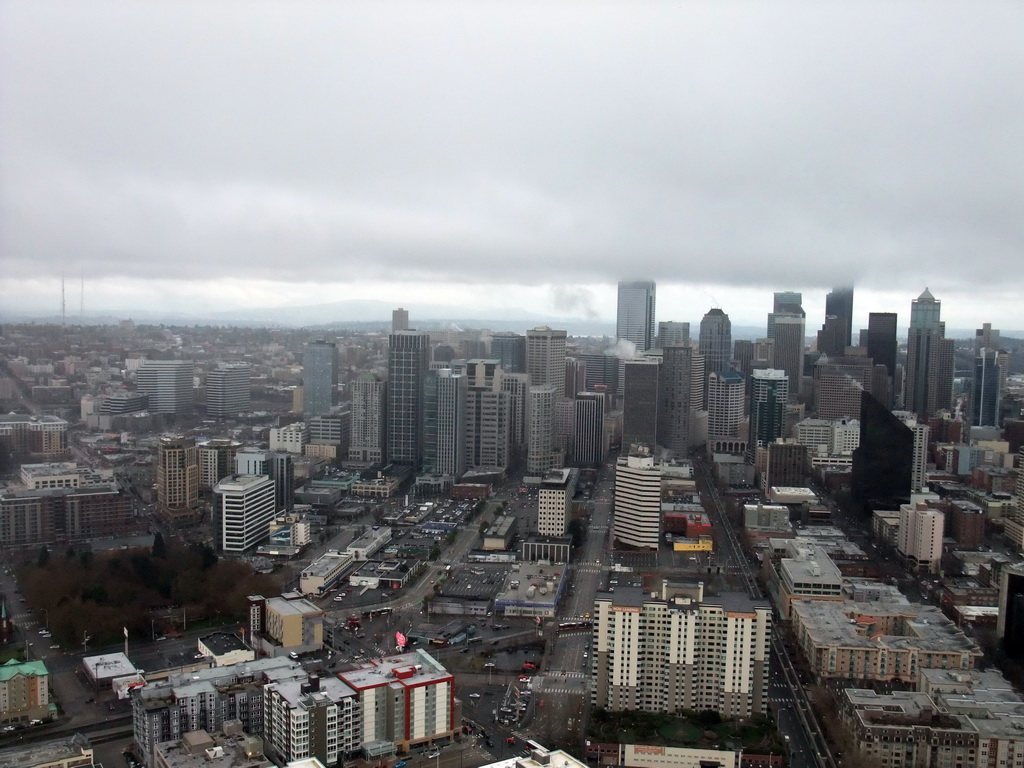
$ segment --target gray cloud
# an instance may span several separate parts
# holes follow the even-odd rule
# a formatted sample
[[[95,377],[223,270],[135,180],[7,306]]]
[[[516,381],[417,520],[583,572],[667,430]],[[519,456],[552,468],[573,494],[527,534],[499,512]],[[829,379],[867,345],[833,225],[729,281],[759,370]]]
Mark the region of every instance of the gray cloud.
[[[0,163],[0,235],[6,289],[70,263],[98,277],[265,280],[287,283],[403,279],[435,283],[554,285],[610,282],[639,270],[662,283],[815,288],[848,281],[875,288],[950,291],[990,286],[994,273],[1020,291],[1024,227],[1024,147],[1022,6],[1012,3],[705,2],[383,3],[4,2],[0,37]],[[552,300],[597,313],[581,288],[548,291]]]

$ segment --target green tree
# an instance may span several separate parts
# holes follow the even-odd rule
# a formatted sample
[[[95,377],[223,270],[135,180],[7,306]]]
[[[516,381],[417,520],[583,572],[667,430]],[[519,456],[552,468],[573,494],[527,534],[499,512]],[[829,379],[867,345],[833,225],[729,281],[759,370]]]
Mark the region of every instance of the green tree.
[[[164,559],[167,555],[167,548],[161,532],[158,531],[154,537],[152,548],[152,556],[155,558]]]

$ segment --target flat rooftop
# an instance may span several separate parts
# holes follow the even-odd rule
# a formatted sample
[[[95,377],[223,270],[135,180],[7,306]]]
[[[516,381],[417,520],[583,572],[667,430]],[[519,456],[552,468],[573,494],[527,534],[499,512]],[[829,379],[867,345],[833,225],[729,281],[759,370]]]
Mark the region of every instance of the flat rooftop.
[[[343,671],[336,674],[339,680],[356,691],[388,685],[400,685],[404,687],[413,687],[452,679],[452,675],[435,659],[422,649],[418,649],[414,652],[373,659],[357,668]]]

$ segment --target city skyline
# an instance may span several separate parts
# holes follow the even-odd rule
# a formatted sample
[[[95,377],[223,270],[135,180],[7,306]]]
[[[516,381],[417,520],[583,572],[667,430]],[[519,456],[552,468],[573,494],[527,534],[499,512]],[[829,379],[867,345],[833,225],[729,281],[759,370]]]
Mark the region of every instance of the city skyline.
[[[717,305],[738,325],[754,325],[770,311],[771,291],[801,291],[809,318],[817,318],[833,285],[856,286],[855,327],[865,327],[867,311],[908,312],[909,301],[926,287],[942,299],[949,328],[1024,328],[1020,256],[1024,110],[1015,96],[1024,82],[1020,5],[906,2],[890,9],[855,3],[755,3],[736,8],[708,2],[582,5],[562,2],[524,7],[518,3],[393,5],[124,2],[66,3],[56,15],[44,3],[5,1],[0,76],[6,104],[0,116],[0,250],[6,266],[0,284],[6,312],[59,311],[61,274],[66,275],[68,316],[76,315],[84,279],[86,312],[252,310],[366,298],[406,307],[425,298],[475,315],[525,313],[614,321],[616,281],[637,273],[658,283],[658,318],[693,322]]]

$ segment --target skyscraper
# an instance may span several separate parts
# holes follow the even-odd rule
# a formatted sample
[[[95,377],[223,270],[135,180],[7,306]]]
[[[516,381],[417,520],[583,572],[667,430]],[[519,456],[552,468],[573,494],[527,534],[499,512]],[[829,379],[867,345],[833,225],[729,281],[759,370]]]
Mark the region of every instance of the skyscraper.
[[[148,409],[154,413],[167,414],[190,414],[193,407],[193,385],[194,365],[192,361],[176,360],[146,360],[136,371],[137,392],[148,397]]]
[[[618,286],[617,319],[616,336],[634,343],[638,351],[646,351],[654,346],[655,316],[655,283],[651,281],[619,281]]]
[[[348,459],[352,461],[377,464],[384,462],[386,431],[386,383],[374,373],[364,372],[351,384],[351,432]]]
[[[658,324],[658,331],[656,347],[663,348],[671,344],[690,344],[690,323],[686,322],[666,321],[660,321]]]
[[[981,347],[975,358],[974,376],[971,393],[971,425],[979,427],[993,427],[1000,425],[1000,399],[1001,369],[998,350]]]
[[[659,399],[657,418],[658,444],[673,451],[677,457],[685,457],[692,446],[694,413],[703,407],[704,393],[704,357],[688,344],[670,344],[662,348],[663,354],[658,391]]]
[[[554,386],[559,392],[564,389],[566,346],[567,334],[565,330],[554,330],[546,326],[542,326],[527,331],[526,340],[526,363],[531,387]]]
[[[541,475],[556,465],[556,453],[554,447],[554,427],[555,405],[559,390],[552,385],[529,388],[529,398],[527,412],[528,429],[527,460],[527,473],[531,475]]]
[[[466,368],[468,387],[466,405],[466,444],[467,466],[472,469],[506,469],[512,461],[512,395],[504,386],[505,375],[497,359],[476,359],[468,361]]]
[[[229,363],[220,365],[207,373],[206,384],[206,413],[208,417],[221,418],[234,416],[251,410],[251,369],[249,363]]]
[[[710,373],[708,379],[708,437],[707,442],[710,451],[733,453],[745,451],[747,444],[747,435],[743,433],[745,391],[746,386],[742,375],[735,371],[727,370]]]
[[[841,328],[840,337],[844,346],[851,346],[854,293],[853,286],[833,288],[831,292],[826,295],[825,310],[826,317],[833,316],[838,318]],[[838,354],[843,354],[844,350],[839,350]]]
[[[338,365],[336,344],[323,339],[319,339],[304,345],[303,358],[303,414],[308,415],[320,415],[330,413],[333,402],[335,389],[337,382]]]
[[[711,373],[729,369],[732,351],[731,323],[727,314],[719,308],[712,308],[703,317],[700,324],[698,350],[704,357],[705,365],[705,383]],[[707,409],[707,397],[708,391],[706,383],[703,407]]]
[[[199,497],[199,473],[198,456],[195,439],[191,437],[161,437],[157,447],[157,457],[156,478],[158,503],[162,510],[174,511],[198,508]]]
[[[798,292],[788,292],[775,292],[773,298],[773,311],[768,315],[767,324],[767,331],[766,335],[768,339],[775,339],[775,318],[779,315],[796,315],[801,317],[805,317],[805,313],[802,307],[802,294]]]
[[[605,444],[604,418],[605,414],[605,397],[604,393],[586,392],[579,392],[573,403],[574,410],[571,463],[575,467],[599,467],[604,460]]]
[[[615,474],[613,527],[613,539],[621,544],[639,548],[657,550],[660,544],[661,499],[662,467],[655,464],[653,456],[641,449],[618,459]]]
[[[658,417],[660,364],[655,358],[643,358],[625,361],[623,372],[623,422],[622,445],[627,451],[631,445],[645,445],[652,449],[656,446]]]
[[[449,476],[458,479],[466,472],[466,438],[467,380],[464,375],[446,368],[427,372],[424,385],[424,453],[423,468],[426,473]]]
[[[492,335],[490,356],[499,360],[502,368],[507,373],[526,373],[526,336],[512,332],[499,332]]]
[[[867,346],[867,354],[875,363],[885,365],[889,376],[894,377],[896,372],[897,342],[897,313],[873,312],[869,314]]]
[[[409,330],[409,317],[408,310],[401,308],[397,308],[392,311],[392,332],[395,332]]]
[[[764,447],[784,436],[784,424],[788,395],[788,378],[783,371],[774,368],[752,371],[749,448]]]
[[[389,336],[388,363],[387,449],[388,461],[398,465],[419,468],[422,462],[424,439],[424,383],[429,364],[430,345],[428,334],[407,330],[393,333]]]
[[[805,317],[797,314],[774,314],[773,368],[784,370],[789,380],[789,393],[792,400],[800,393],[800,384],[803,372],[805,352]]]
[[[221,549],[226,552],[240,553],[249,551],[268,538],[270,525],[275,516],[275,485],[273,479],[265,475],[232,475],[220,481],[214,489],[215,497],[215,513],[219,520],[219,541]]]
[[[851,490],[855,500],[868,508],[893,508],[910,499],[915,447],[915,434],[900,418],[867,392],[861,392],[860,444],[853,454],[853,464],[851,480]]]
[[[940,319],[941,303],[927,289],[912,303],[910,326],[908,332],[908,353],[907,360],[905,409],[913,412],[924,418],[935,415],[938,411],[950,408],[952,399],[952,384],[954,367],[953,340],[945,338],[945,324]]]

